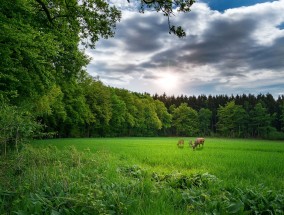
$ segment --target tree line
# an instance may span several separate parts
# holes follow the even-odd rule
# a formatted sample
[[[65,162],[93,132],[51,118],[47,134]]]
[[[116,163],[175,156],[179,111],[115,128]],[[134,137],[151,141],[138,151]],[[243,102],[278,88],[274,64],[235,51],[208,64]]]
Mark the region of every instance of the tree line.
[[[0,119],[2,124],[1,135],[9,137],[6,141],[12,137],[14,141],[40,127],[43,135],[55,137],[106,137],[129,136],[212,136],[266,138],[283,138],[284,132],[284,96],[279,96],[277,100],[270,94],[226,96],[228,95],[207,96],[203,95],[197,96],[172,96],[143,93],[137,93],[122,89],[106,86],[99,80],[92,77],[85,72],[76,81],[64,88],[55,86],[38,101],[19,106],[5,100],[2,93]]]
[[[213,95],[188,96],[184,95],[176,96],[168,96],[164,93],[163,95],[156,94],[152,97],[156,100],[162,101],[171,114],[173,114],[173,123],[172,125],[175,129],[172,134],[182,134],[189,133],[192,135],[216,136],[216,135],[228,137],[259,138],[284,139],[284,95],[280,96],[276,99],[270,94],[260,94],[256,96],[251,94],[236,95],[236,96],[221,95],[211,96]],[[188,125],[178,127],[179,123],[175,122],[176,114],[177,110],[184,113],[184,122],[181,124],[186,124]],[[190,124],[196,126],[193,128],[186,128]],[[195,120],[193,122],[188,119],[190,118]]]

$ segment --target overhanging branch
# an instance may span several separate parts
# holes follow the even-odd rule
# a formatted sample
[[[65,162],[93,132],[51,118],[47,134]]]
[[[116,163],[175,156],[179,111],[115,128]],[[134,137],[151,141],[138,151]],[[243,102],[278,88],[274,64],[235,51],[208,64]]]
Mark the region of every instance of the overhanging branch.
[[[44,3],[40,0],[36,0],[36,2],[38,2],[46,14],[49,22],[53,25],[53,19],[52,19],[48,9]]]

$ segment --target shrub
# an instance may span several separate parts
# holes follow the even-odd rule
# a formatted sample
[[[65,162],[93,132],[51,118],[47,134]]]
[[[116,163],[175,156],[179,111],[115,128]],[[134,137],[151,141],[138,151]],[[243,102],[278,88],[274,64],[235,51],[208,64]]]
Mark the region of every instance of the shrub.
[[[33,137],[36,133],[42,126],[37,122],[35,120],[31,113],[23,109],[17,108],[19,107],[9,105],[6,103],[0,101],[0,126],[1,124],[0,131],[0,154],[5,154],[6,156],[8,150],[14,149],[18,150],[22,143]]]

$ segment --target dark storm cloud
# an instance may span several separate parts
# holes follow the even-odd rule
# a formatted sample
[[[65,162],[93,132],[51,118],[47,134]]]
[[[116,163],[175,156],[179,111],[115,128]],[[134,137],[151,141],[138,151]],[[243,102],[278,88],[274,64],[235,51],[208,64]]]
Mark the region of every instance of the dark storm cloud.
[[[209,64],[216,67],[223,72],[224,75],[232,76],[233,75],[241,75],[242,69],[237,69],[241,67],[248,67],[251,69],[275,69],[284,68],[284,61],[282,60],[284,55],[284,38],[279,38],[270,46],[262,46],[257,44],[253,37],[253,33],[261,23],[252,18],[244,18],[236,21],[228,19],[217,19],[211,22],[209,26],[203,33],[201,42],[195,43],[194,38],[189,35],[184,46],[176,47],[169,47],[166,51],[162,51],[153,56],[150,60],[139,65],[143,68],[153,68],[162,67],[166,65],[171,65],[180,66],[186,64],[200,65]],[[125,43],[127,51],[136,52],[142,52],[157,51],[162,48],[162,44],[158,38],[165,33],[165,26],[155,20],[153,15],[146,18],[147,22],[142,24],[133,22],[129,19],[121,28],[119,32],[123,32],[125,37],[121,37],[121,33],[117,34]]]
[[[139,66],[138,66],[135,64],[126,64],[120,63],[122,64],[111,64],[111,65],[98,62],[98,63],[93,64],[89,64],[88,68],[90,68],[90,72],[92,68],[95,68],[94,72],[99,71],[100,73],[113,74],[131,74],[131,73],[144,71],[144,69]]]
[[[251,49],[254,49],[255,45],[255,41],[252,37],[252,34],[257,27],[257,23],[254,22],[256,21],[243,19],[243,20],[234,21],[219,19],[211,22],[209,26],[205,31],[202,36],[201,42],[195,43],[190,42],[181,49],[190,51],[189,52],[179,57],[178,56],[178,61],[195,65],[210,65],[216,68],[225,76],[241,76],[242,71],[246,72],[241,69],[249,65],[248,59],[251,59]]]
[[[222,62],[228,60],[228,68],[232,62],[233,63],[230,59],[242,59],[246,57],[246,51],[249,47],[248,46],[252,43],[251,34],[255,28],[256,24],[249,20],[243,20],[235,22],[231,22],[226,20],[215,20],[214,22],[210,23],[210,25],[204,33],[202,38],[202,42],[195,44],[190,44],[185,46],[183,48],[191,51],[191,55],[185,56],[185,60],[195,63],[200,64],[206,64],[204,63],[214,64]]]
[[[166,33],[167,26],[166,19],[162,19],[162,18],[156,14],[152,14],[147,16],[143,16],[142,14],[136,14],[136,16],[125,19],[125,20],[117,25],[117,30],[115,36],[116,40],[118,40],[124,44],[123,49],[128,52],[137,53],[147,53],[159,50],[164,44],[160,41],[160,36]],[[102,45],[107,47],[109,42],[105,41]]]
[[[284,37],[278,38],[270,45],[259,45],[254,37],[255,32],[261,24],[261,22],[249,17],[246,17],[238,20],[222,19],[220,18],[210,22],[207,28],[201,36],[201,42],[196,42],[190,35],[187,39],[186,44],[180,47],[172,47],[165,51],[163,51],[152,57],[149,63],[143,63],[146,65],[155,67],[164,65],[166,62],[171,61],[171,63],[179,67],[184,67],[184,65],[189,64],[197,66],[206,65],[210,65],[218,69],[223,76],[244,76],[249,70],[260,69],[269,69],[273,70],[278,69],[284,69]]]
[[[284,37],[276,39],[272,45],[267,47],[261,46],[254,49],[251,53],[250,65],[252,69],[263,69],[280,70],[284,71]]]
[[[180,59],[178,59],[179,54],[179,50],[180,51],[178,47],[171,47],[170,49],[161,52],[156,55],[155,55],[151,58],[151,62],[155,62],[156,66],[162,66],[160,67],[172,65],[178,66],[177,65]]]

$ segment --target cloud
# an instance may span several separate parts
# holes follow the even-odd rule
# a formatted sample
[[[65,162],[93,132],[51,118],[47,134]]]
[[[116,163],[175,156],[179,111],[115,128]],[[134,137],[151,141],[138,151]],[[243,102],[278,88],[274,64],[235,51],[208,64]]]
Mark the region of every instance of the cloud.
[[[284,73],[284,59],[283,61],[284,53],[284,47],[283,49],[284,43],[284,37],[280,38],[275,39],[275,40],[271,46],[267,46],[267,47],[260,46],[254,49],[251,53],[252,58],[250,60],[250,65],[252,69],[268,69],[273,70],[277,72],[282,70]]]
[[[142,91],[163,93],[165,89],[156,83],[166,74],[170,72],[177,77],[180,82],[176,88],[169,92],[177,94],[210,94],[243,93],[259,93],[264,91],[276,94],[283,92],[284,80],[284,32],[283,28],[284,18],[284,0],[230,9],[221,12],[211,9],[204,3],[195,3],[190,13],[177,15],[173,18],[171,23],[181,25],[186,29],[187,37],[180,39],[168,34],[168,27],[167,18],[154,12],[148,12],[141,14],[131,11],[123,11],[122,21],[117,26],[117,31],[114,38],[99,41],[96,50],[88,50],[88,54],[94,58],[88,67],[88,71],[102,76],[104,81],[111,85],[127,88],[134,91]],[[113,84],[113,79],[117,81]]]
[[[133,54],[140,53],[146,53],[153,52],[160,49],[164,46],[160,39],[166,28],[167,27],[159,15],[155,17],[146,15],[145,17],[141,18],[135,14],[131,14],[133,15],[126,20],[125,20],[120,27],[116,35],[121,41],[124,45],[124,50]],[[139,17],[138,21],[134,20]]]

